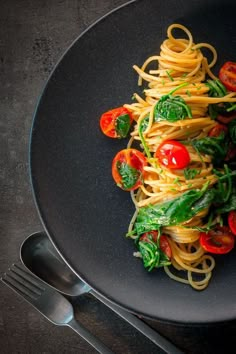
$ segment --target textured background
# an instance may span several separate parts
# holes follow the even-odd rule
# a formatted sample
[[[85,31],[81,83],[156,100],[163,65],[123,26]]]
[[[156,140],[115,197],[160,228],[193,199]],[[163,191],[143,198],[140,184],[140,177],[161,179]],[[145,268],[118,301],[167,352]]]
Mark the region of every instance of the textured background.
[[[0,2],[0,145],[0,270],[1,274],[14,262],[19,259],[19,248],[26,236],[42,228],[33,202],[28,175],[28,144],[32,117],[38,97],[50,72],[68,46],[85,28],[112,9],[126,2],[122,0],[9,0]],[[69,329],[57,327],[51,324],[20,298],[0,283],[0,350],[1,354],[16,353],[46,353],[95,353],[93,349]],[[95,334],[100,337],[115,353],[163,353],[159,349],[92,297],[85,296],[74,301],[78,318]],[[210,328],[189,328],[157,323],[152,325],[165,335],[173,340],[188,353],[231,353],[230,346],[235,345],[235,323],[221,325]]]

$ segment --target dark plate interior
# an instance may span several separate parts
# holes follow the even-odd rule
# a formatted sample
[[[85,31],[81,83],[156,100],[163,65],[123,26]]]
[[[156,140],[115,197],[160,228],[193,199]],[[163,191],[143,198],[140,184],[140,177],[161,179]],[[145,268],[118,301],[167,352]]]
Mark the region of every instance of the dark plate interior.
[[[37,107],[32,130],[30,150],[31,177],[35,199],[42,221],[52,240],[64,258],[80,277],[98,292],[125,308],[152,318],[168,321],[191,323],[207,323],[234,319],[236,315],[236,269],[235,252],[217,259],[217,265],[209,286],[205,291],[197,292],[189,287],[170,280],[161,270],[148,274],[143,268],[141,262],[133,257],[134,245],[132,241],[127,241],[124,236],[134,209],[128,193],[120,191],[112,181],[110,168],[112,159],[116,152],[125,146],[126,142],[110,140],[102,135],[99,129],[99,117],[102,112],[130,101],[134,91],[137,91],[137,77],[132,68],[133,63],[141,65],[146,57],[159,52],[161,42],[165,39],[167,27],[174,22],[185,24],[191,31],[196,42],[209,42],[215,46],[219,55],[219,65],[228,60],[235,60],[236,47],[235,14],[235,2],[202,0],[192,1],[175,1],[140,0],[132,2],[103,18],[77,39],[65,54],[50,76]]]

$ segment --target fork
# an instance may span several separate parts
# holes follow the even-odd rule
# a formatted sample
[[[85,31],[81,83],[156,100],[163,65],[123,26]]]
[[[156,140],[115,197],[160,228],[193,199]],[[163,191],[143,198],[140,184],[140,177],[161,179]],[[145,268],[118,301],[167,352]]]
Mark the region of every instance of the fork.
[[[73,307],[69,301],[64,296],[30,273],[21,266],[13,264],[0,280],[9,287],[24,298],[29,303],[50,321],[56,325],[63,326],[68,326],[76,332],[94,348],[100,353],[105,354],[115,354],[97,338],[75,319]]]

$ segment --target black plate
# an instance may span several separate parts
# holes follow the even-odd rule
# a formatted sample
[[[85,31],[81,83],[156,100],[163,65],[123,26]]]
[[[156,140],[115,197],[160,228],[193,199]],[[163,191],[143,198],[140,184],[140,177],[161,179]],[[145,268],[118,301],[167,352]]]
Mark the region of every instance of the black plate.
[[[217,258],[212,280],[206,290],[198,292],[187,286],[170,280],[162,270],[148,274],[143,268],[140,260],[133,257],[134,243],[124,238],[134,209],[129,194],[118,189],[111,178],[111,163],[113,155],[126,145],[126,141],[115,141],[102,135],[99,128],[99,118],[102,112],[114,107],[130,102],[133,92],[137,90],[137,77],[132,68],[133,63],[141,65],[146,57],[159,52],[161,42],[166,38],[167,27],[174,22],[185,24],[191,31],[196,42],[209,42],[215,46],[219,55],[218,65],[227,60],[236,60],[235,2],[202,0],[190,1],[175,1],[140,0],[132,2],[103,18],[77,39],[65,54],[50,76],[37,107],[32,130],[30,150],[31,177],[35,199],[42,221],[52,240],[64,258],[80,277],[97,291],[116,303],[136,313],[159,320],[189,323],[206,323],[236,319],[236,252]]]

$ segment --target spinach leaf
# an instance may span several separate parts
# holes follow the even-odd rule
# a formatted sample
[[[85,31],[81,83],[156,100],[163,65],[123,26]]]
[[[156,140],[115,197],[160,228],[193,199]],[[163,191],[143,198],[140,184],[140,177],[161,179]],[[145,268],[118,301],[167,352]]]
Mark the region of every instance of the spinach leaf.
[[[158,230],[162,226],[167,226],[176,225],[183,222],[188,220],[202,210],[210,206],[214,199],[215,195],[214,189],[207,189],[208,185],[209,184],[205,184],[201,190],[196,189],[190,190],[184,193],[180,196],[169,201],[162,203],[154,205],[147,206],[140,209],[137,216],[136,221],[134,225],[134,230],[135,234],[139,235],[152,230]]]
[[[186,86],[189,84],[187,83],[183,83],[172,90],[167,94],[162,96],[159,100],[155,106],[154,111],[154,121],[157,122],[161,121],[166,120],[173,122],[184,119],[187,117],[192,118],[192,113],[190,107],[189,107],[181,96],[173,96],[173,93],[182,87]]]
[[[208,95],[211,97],[222,97],[226,95],[227,93],[227,91],[224,85],[222,84],[220,80],[206,80],[208,81],[204,84],[209,88]]]
[[[142,256],[143,262],[145,268],[148,268],[148,272],[149,271],[156,267],[160,267],[171,264],[170,260],[166,254],[162,251],[161,250],[155,242],[150,240],[150,241],[146,242],[144,241],[140,241],[138,245],[139,249],[140,252]]]
[[[122,187],[125,189],[129,189],[133,187],[136,184],[140,177],[140,171],[130,166],[126,163],[118,161],[117,160],[117,165],[116,163],[117,169],[122,178]]]
[[[208,155],[212,156],[213,160],[213,164],[214,163],[218,164],[223,161],[226,156],[228,149],[228,143],[225,137],[226,137],[224,132],[223,132],[217,137],[212,137],[208,136],[200,139],[197,139],[193,140],[192,144],[193,146],[198,152],[207,154]]]
[[[236,187],[234,187],[227,202],[222,205],[216,209],[216,211],[219,215],[220,214],[226,213],[232,210],[236,210]]]
[[[140,130],[142,133],[145,132],[148,126],[149,122],[149,115],[145,116],[147,117],[144,117],[140,124]]]
[[[215,211],[219,214],[223,214],[232,210],[236,210],[236,189],[235,185],[236,179],[236,172],[235,170],[231,171],[228,166],[228,165],[225,164],[224,169],[224,173],[218,174],[218,188],[216,188],[216,193],[215,200],[218,205],[221,204]]]
[[[191,118],[192,116],[191,110],[184,100],[181,96],[173,96],[169,94],[170,95],[165,95],[161,97],[159,101],[157,103],[154,109],[154,118],[155,122],[164,121],[162,120],[167,120],[171,122],[175,122],[179,120],[185,119],[187,117]]]
[[[226,87],[224,86],[220,80],[206,80],[208,81],[204,84],[209,88],[208,95],[211,97],[223,97],[228,94],[227,93]],[[210,103],[208,110],[209,114],[212,119],[216,119],[217,118],[218,114],[223,114],[230,111],[235,109],[236,108],[234,103],[230,103],[226,102],[227,103],[211,104]]]
[[[129,131],[131,125],[130,122],[130,118],[128,114],[123,114],[125,115],[120,115],[116,120],[115,124],[115,128],[117,135],[121,138],[125,138],[127,135]]]
[[[235,173],[235,171],[231,171],[226,163],[224,166],[224,171],[220,177],[219,172],[218,174],[218,182],[215,188],[215,199],[217,203],[226,203],[230,197],[230,196],[232,192],[232,180]],[[215,174],[217,175],[216,171]]]
[[[143,135],[143,133],[146,129],[148,125],[149,121],[149,115],[145,117],[144,117],[140,123],[138,130],[138,133],[144,150],[146,155],[150,160],[152,158],[150,151]]]

